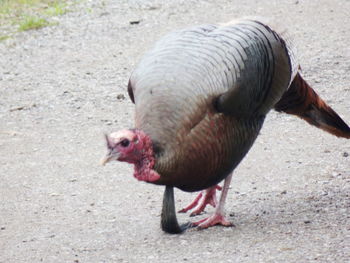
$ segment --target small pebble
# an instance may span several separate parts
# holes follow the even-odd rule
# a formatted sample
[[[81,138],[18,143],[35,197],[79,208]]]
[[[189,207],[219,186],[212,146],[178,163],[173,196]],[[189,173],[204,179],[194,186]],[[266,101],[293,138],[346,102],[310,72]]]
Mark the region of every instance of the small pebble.
[[[343,155],[343,157],[348,157],[349,155],[349,153],[348,152],[344,152]]]
[[[140,23],[140,20],[136,20],[132,21],[129,21],[130,25],[136,25]]]
[[[124,94],[118,94],[117,97],[118,100],[124,100],[125,98]]]

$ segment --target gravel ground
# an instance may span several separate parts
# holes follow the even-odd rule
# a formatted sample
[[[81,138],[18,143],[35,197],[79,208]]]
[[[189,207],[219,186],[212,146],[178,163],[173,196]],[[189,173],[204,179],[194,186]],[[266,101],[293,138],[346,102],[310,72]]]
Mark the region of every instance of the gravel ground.
[[[163,187],[137,182],[132,175],[132,167],[122,163],[114,163],[105,167],[98,166],[99,159],[105,154],[103,133],[133,126],[133,106],[127,97],[126,86],[130,73],[142,54],[159,38],[168,31],[191,25],[210,22],[224,22],[241,16],[254,15],[273,17],[285,24],[294,37],[305,77],[323,98],[349,123],[350,119],[350,48],[350,0],[298,1],[294,0],[200,1],[191,0],[155,1],[127,0],[85,1],[75,6],[74,11],[58,18],[60,25],[20,34],[0,43],[0,177],[0,262],[274,262],[350,262],[350,141],[329,135],[292,116],[272,112],[268,117],[260,136],[250,152],[235,172],[226,208],[235,228],[216,227],[203,231],[191,230],[181,235],[167,235],[160,230],[160,215]],[[176,191],[177,208],[182,207],[192,200],[195,195]],[[178,215],[181,222],[194,220],[186,215]]]

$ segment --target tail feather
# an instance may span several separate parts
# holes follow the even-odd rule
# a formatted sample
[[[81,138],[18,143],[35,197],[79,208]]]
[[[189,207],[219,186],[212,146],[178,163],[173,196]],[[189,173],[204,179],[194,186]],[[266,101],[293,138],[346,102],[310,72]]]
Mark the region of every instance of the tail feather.
[[[295,115],[305,120],[309,123],[334,135],[350,139],[350,128],[339,116],[332,108],[328,106],[298,73],[295,77],[288,90],[284,94],[280,100],[275,106],[275,110]]]

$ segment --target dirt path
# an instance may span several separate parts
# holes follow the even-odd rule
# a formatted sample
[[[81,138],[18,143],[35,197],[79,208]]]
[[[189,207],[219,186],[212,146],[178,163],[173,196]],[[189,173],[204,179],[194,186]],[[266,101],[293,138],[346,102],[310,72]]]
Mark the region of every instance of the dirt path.
[[[275,17],[285,24],[293,35],[298,48],[305,77],[319,93],[346,120],[350,123],[350,15],[350,0],[292,1],[235,1],[187,1],[183,0],[165,1],[86,1],[72,12],[60,17],[58,26],[20,34],[13,40],[0,42],[0,263],[19,262],[350,262],[350,142],[324,133],[291,116],[271,112],[254,147],[236,171],[226,209],[236,227],[231,229],[218,227],[203,231],[191,230],[180,236],[165,235],[159,228],[161,201],[163,188],[137,182],[132,176],[132,167],[119,163],[102,167],[97,163],[105,151],[103,132],[133,126],[133,107],[126,95],[126,85],[130,72],[142,54],[157,39],[168,31],[194,24],[225,21],[246,15]],[[183,206],[192,199],[193,195],[176,191],[177,208]],[[183,222],[190,220],[186,214],[178,217]]]

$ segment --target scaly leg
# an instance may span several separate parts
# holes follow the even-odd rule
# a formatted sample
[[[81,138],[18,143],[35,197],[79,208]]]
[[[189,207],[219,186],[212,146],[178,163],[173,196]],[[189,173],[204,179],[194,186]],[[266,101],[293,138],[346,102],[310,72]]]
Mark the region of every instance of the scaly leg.
[[[225,218],[224,213],[224,207],[227,195],[232,177],[232,173],[225,179],[220,200],[218,205],[216,208],[215,213],[211,216],[209,217],[194,223],[192,223],[192,226],[198,226],[198,228],[203,229],[219,224],[225,226],[235,226]]]
[[[216,194],[216,190],[221,190],[221,188],[218,184],[214,186],[209,188],[199,193],[195,200],[186,207],[180,210],[179,213],[185,213],[195,207],[196,207],[195,210],[189,215],[192,216],[199,215],[200,213],[204,211],[205,207],[209,204],[213,206],[214,207],[216,207],[217,203]]]

